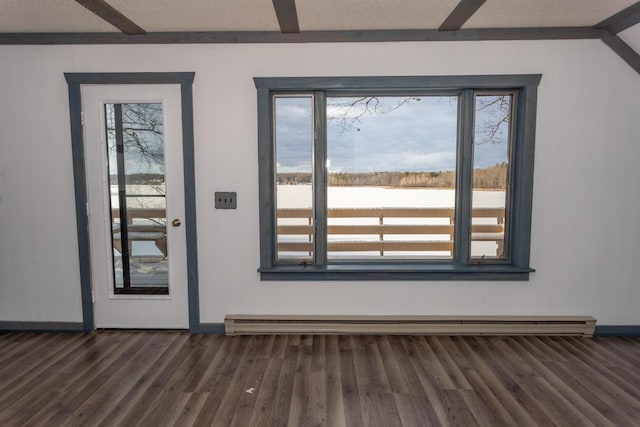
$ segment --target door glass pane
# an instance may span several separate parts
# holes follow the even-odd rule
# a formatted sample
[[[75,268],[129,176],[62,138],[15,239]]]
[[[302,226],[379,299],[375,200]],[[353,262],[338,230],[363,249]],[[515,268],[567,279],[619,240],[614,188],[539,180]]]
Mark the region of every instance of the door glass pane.
[[[168,276],[166,220],[166,198],[163,119],[162,104],[157,103],[105,104],[111,212],[114,288],[115,293],[143,293],[168,294]]]
[[[505,208],[507,204],[507,188],[509,173],[509,152],[511,136],[512,95],[508,94],[501,95],[486,95],[476,96],[475,103],[475,122],[473,171],[472,218],[471,249],[471,258],[483,258],[506,259],[505,236],[505,227],[506,221]]]
[[[310,94],[298,96],[278,96],[274,98],[275,123],[276,181],[276,192],[277,244],[276,259],[280,260],[303,261],[313,259],[313,236],[314,224],[312,208],[313,204],[313,98]]]
[[[451,259],[453,255],[457,130],[457,96],[360,96],[356,97],[328,97],[327,102],[328,235],[327,245],[328,259]]]

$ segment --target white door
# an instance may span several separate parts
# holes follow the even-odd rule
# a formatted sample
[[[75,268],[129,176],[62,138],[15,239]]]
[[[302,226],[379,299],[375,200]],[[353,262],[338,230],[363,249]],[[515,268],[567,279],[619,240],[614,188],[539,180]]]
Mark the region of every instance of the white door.
[[[86,174],[89,206],[89,226],[95,321],[96,328],[188,328],[187,274],[184,205],[181,110],[180,85],[164,84],[160,85],[86,85],[82,87]]]

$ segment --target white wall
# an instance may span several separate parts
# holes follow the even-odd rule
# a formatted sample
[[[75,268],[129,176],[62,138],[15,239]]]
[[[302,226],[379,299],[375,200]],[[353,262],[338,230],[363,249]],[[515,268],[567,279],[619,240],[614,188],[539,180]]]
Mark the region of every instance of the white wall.
[[[0,46],[0,321],[81,321],[81,313],[67,91],[63,72],[152,71],[196,71],[194,90],[198,234],[201,322],[221,322],[226,313],[403,314],[533,314],[594,315],[601,324],[640,324],[640,281],[636,273],[636,257],[640,252],[640,167],[640,76],[599,41],[567,41],[253,45],[118,46]],[[538,271],[526,282],[260,282],[256,269],[259,265],[256,100],[253,76],[501,74],[508,73],[543,73],[539,93],[531,265]],[[213,209],[213,191],[238,191],[238,210]]]

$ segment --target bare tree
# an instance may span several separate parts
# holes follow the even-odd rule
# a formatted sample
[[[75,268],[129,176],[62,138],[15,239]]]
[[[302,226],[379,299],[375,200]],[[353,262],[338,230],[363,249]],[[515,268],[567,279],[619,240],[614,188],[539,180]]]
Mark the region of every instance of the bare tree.
[[[338,110],[338,114],[328,118],[329,121],[338,121],[338,127],[344,132],[353,130],[360,131],[361,119],[365,116],[382,115],[387,114],[398,109],[404,105],[413,102],[418,102],[422,99],[419,97],[400,97],[396,103],[390,106],[383,107],[378,96],[366,96],[357,98],[329,98],[328,105]]]
[[[365,96],[356,98],[329,98],[327,102],[329,106],[335,109],[337,113],[329,117],[328,121],[336,121],[341,133],[349,131],[360,131],[363,117],[368,116],[384,115],[396,110],[407,104],[421,101],[420,97],[409,96],[405,97],[397,97],[397,102],[391,105],[382,106],[379,96]],[[483,123],[476,123],[476,144],[480,145],[488,143],[495,144],[505,141],[504,134],[508,131],[511,118],[511,95],[505,95],[487,96],[483,95],[476,97],[476,116],[480,111],[487,114],[481,114]]]
[[[164,137],[162,105],[158,103],[131,103],[127,104],[122,104],[122,120],[125,152],[131,155],[137,155],[140,161],[145,162],[150,166],[154,164],[164,164]],[[109,144],[114,147],[116,139],[115,130],[114,108],[108,106],[106,110],[107,126],[107,133]]]
[[[138,184],[144,185],[146,190],[161,197],[165,195],[164,170],[164,135],[162,103],[127,103],[121,104],[122,118],[123,150],[127,160],[134,160],[138,163],[137,167],[126,168],[127,181],[130,185],[134,181]],[[107,104],[105,110],[108,151],[114,156],[116,152],[115,108],[113,104]],[[148,201],[139,198],[131,197],[130,202],[143,207]],[[111,164],[112,159],[110,157],[110,167],[115,167],[115,163]],[[110,179],[117,181],[117,177],[113,175]],[[149,197],[148,193],[145,197]]]
[[[512,97],[509,95],[498,95],[496,96],[480,96],[476,97],[476,110],[475,143],[478,145],[489,143],[493,144],[506,142],[505,133],[508,132],[511,120],[512,102]],[[482,120],[478,120],[478,115],[482,115]],[[487,114],[477,114],[483,112]]]

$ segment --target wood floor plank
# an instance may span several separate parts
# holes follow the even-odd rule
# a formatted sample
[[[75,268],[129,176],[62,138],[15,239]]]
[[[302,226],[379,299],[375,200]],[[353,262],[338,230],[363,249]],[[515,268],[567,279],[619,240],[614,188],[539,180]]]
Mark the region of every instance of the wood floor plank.
[[[356,336],[351,337],[354,359],[354,365],[359,396],[363,414],[364,424],[368,426],[388,426],[388,422],[395,421],[395,402],[392,397],[392,393],[388,378],[381,357],[377,342],[378,337],[368,336]],[[386,405],[382,406],[383,400]]]
[[[441,387],[443,374],[446,377],[444,370],[440,364],[433,364],[433,358],[434,356],[430,349],[423,352],[425,343],[422,337],[406,337],[405,346],[409,354],[410,363],[414,371],[426,398],[431,406],[437,419],[437,424],[442,425],[450,425],[449,420],[444,403],[443,390],[448,389],[453,389],[453,385],[449,386]]]
[[[514,337],[332,336],[309,335],[228,337],[212,335],[192,335],[178,331],[101,331],[89,334],[0,333],[0,426],[23,426],[125,425],[130,426],[220,426],[430,426],[434,425],[525,426],[554,425],[637,426],[640,415],[640,338]]]
[[[311,358],[310,371],[307,382],[305,380],[306,393],[309,397],[308,414],[307,421],[308,425],[319,425],[323,426],[327,424],[327,404],[326,361],[326,336],[313,336],[310,358]]]
[[[125,417],[131,417],[139,420],[146,409],[156,397],[166,391],[172,392],[164,387],[164,379],[171,370],[171,367],[175,362],[176,355],[185,347],[184,345],[188,338],[188,334],[184,333],[183,334],[175,335],[174,339],[159,357],[158,362],[150,365],[139,380],[133,385],[101,422],[100,426],[121,425],[125,422]]]
[[[519,354],[513,347],[507,344],[514,340],[509,336],[508,338],[497,338],[492,340],[497,357],[507,366],[515,379],[519,381],[522,386],[523,383],[541,407],[548,408],[547,413],[556,425],[578,425],[591,426],[595,425],[585,416],[542,375],[541,369],[536,368],[528,361],[521,358]]]
[[[364,426],[363,411],[361,406],[357,380],[356,378],[352,343],[349,336],[340,336],[338,341],[340,362],[340,367],[342,382],[342,386],[343,402],[345,410],[344,418],[347,425],[355,427],[359,427]]]
[[[177,419],[177,416],[187,403],[191,393],[172,391],[163,391],[157,394],[153,404],[149,408],[135,423],[130,422],[114,423],[109,422],[104,425],[124,425],[140,427],[155,427],[165,425],[173,425]]]
[[[443,340],[438,337],[425,337],[429,345],[433,350],[436,357],[443,366],[448,377],[451,381],[456,389],[464,389],[469,390],[472,388],[455,362],[454,359],[455,354],[453,355],[449,353],[443,344]]]
[[[155,372],[159,373],[163,371],[158,367],[164,367],[164,364],[159,366],[150,366],[142,376],[145,380],[138,382],[126,396],[117,403],[114,409],[109,413],[110,417],[103,421],[101,425],[115,425],[119,423],[117,415],[127,413],[131,407],[126,404],[132,404],[132,397],[136,395],[132,392],[136,391],[140,394],[149,392],[147,380],[145,379],[152,378]],[[64,405],[59,401],[50,401],[48,405],[43,406],[37,415],[27,421],[30,424],[37,424],[44,420],[54,421],[68,415],[69,407]],[[170,339],[174,348],[177,349],[181,347],[180,335],[171,334]],[[182,340],[186,339],[186,334],[182,334]],[[147,373],[152,370],[151,374]]]
[[[425,398],[412,395],[394,393],[393,396],[395,400],[395,403],[401,423],[399,425],[408,427],[415,426],[438,426],[443,425],[438,419],[435,413],[431,408],[430,402]]]
[[[625,359],[632,367],[640,367],[640,353],[633,341],[625,337],[610,337],[605,341],[598,339],[594,339],[594,341],[597,345],[597,350],[603,348],[615,354],[619,357]]]
[[[512,364],[505,365],[504,358],[499,357],[499,353],[492,342],[496,339],[493,337],[473,337],[481,346],[479,351],[484,357],[484,362],[490,366],[493,374],[498,377],[499,381],[507,387],[519,404],[529,415],[534,420],[536,425],[554,425],[553,420],[540,404],[536,389],[531,389],[521,382],[519,372],[515,371],[516,367]]]
[[[264,388],[264,379],[270,360],[264,353],[258,350],[253,364],[249,370],[248,374],[244,380],[238,379],[242,384],[235,408],[230,416],[232,417],[229,425],[236,427],[244,427],[249,424],[251,417],[258,400],[258,391]],[[270,337],[261,337],[265,342],[261,344],[269,344]]]
[[[111,337],[104,338],[100,337],[95,340],[101,345],[100,349],[107,349],[106,354],[94,355],[94,340],[89,341],[88,352],[84,349],[70,359],[64,359],[60,364],[54,365],[57,369],[50,369],[41,373],[31,380],[20,384],[0,407],[0,420],[9,419],[15,419],[9,414],[17,413],[21,420],[25,420],[38,414],[46,403],[40,402],[55,402],[59,408],[59,418],[64,419],[82,403],[82,398],[86,398],[109,377],[102,375],[107,366],[113,366],[114,361],[127,351],[132,351],[141,340],[133,339],[124,345],[115,347],[114,343],[120,340],[110,340]],[[77,390],[64,389],[68,383],[64,375],[76,367],[82,372],[90,366],[94,367],[90,375],[85,371],[83,376],[74,376],[70,380],[80,381],[77,387],[82,389],[80,394]],[[49,413],[49,417],[55,422],[58,417],[58,413]],[[54,400],[50,398],[51,391],[60,397]],[[9,410],[5,410],[4,403],[12,404]],[[91,360],[98,356],[98,363],[92,363]],[[20,369],[24,369],[23,362],[20,362]],[[81,399],[74,398],[79,394]]]
[[[17,401],[18,405],[14,405],[11,409],[0,414],[0,425],[8,421],[17,425],[24,425],[28,419],[38,415],[41,409],[51,400],[49,395],[46,391],[47,384],[41,385],[37,387],[32,387],[27,383],[30,390]],[[101,387],[101,385],[109,379],[109,375],[104,373],[104,371],[99,371],[96,375],[91,377],[84,382],[82,389],[83,393],[81,394],[74,391],[58,394],[57,401],[62,403],[63,410],[51,417],[52,422],[56,422],[58,418],[69,420],[70,415],[75,411],[80,410],[84,401],[90,398],[95,391]],[[130,345],[126,346],[122,353],[118,353],[120,358],[129,351],[133,355],[141,349],[136,344],[151,339],[148,337],[142,337],[140,341],[132,340]],[[118,365],[114,365],[117,360],[125,360],[113,358],[111,362],[114,372],[118,369]],[[53,379],[49,378],[45,383],[49,382]],[[54,370],[52,377],[56,374]]]
[[[26,340],[33,339],[33,337],[26,333],[11,333],[5,332],[0,334],[0,364],[4,360],[6,356],[10,354],[14,351],[24,346],[24,341]]]
[[[593,361],[604,366],[630,367],[634,366],[623,357],[619,357],[615,352],[608,351],[611,346],[600,346],[598,343],[591,340],[573,337],[567,337],[567,340],[571,345],[584,352],[591,353]]]
[[[115,366],[107,372],[108,378],[100,386],[70,417],[70,424],[98,425],[137,382],[149,367],[156,363],[158,359],[175,338],[174,334],[158,333],[149,334],[149,340],[136,351],[132,352],[124,363]]]
[[[569,342],[565,339],[560,339],[556,342],[569,353],[573,356],[573,361],[581,365],[590,369],[597,377],[614,389],[620,394],[621,398],[627,400],[628,402],[640,400],[640,390],[631,375],[633,371],[629,370],[630,375],[621,377],[615,376],[608,366],[594,361],[591,356],[583,353],[580,348],[575,347],[572,342]]]
[[[24,367],[26,372],[38,364],[42,357],[50,352],[50,347],[56,345],[56,338],[54,334],[42,334],[42,336],[32,342],[27,342],[26,346],[20,346],[9,352],[0,362],[0,381],[4,382],[13,380],[17,376],[23,373],[11,369],[12,364],[19,360]]]
[[[265,337],[257,336],[249,337],[243,352],[233,373],[229,379],[229,383],[225,388],[218,409],[212,421],[212,425],[230,425],[238,405],[242,402],[246,405],[246,401],[255,401],[255,395],[249,394],[246,390],[252,387],[260,387],[263,371],[257,379],[250,376],[253,371],[253,366],[257,360],[265,360],[256,356],[256,352],[260,346],[260,342]]]
[[[305,425],[309,418],[309,408],[311,399],[309,393],[310,388],[311,358],[312,345],[309,341],[310,336],[307,336],[302,339],[302,343],[298,347],[299,350],[297,354],[296,365],[294,371],[289,413],[289,418],[286,425]]]
[[[569,371],[572,376],[588,387],[598,390],[601,397],[607,405],[618,411],[627,420],[636,420],[640,419],[640,408],[637,388],[631,387],[625,382],[617,382],[613,379],[608,378],[603,372],[603,368],[597,364],[593,363],[586,357],[578,353],[560,339],[556,340],[549,340],[545,338],[539,338],[548,348],[568,354],[567,361],[564,365]]]
[[[261,387],[253,393],[257,394],[255,403],[251,412],[248,424],[250,426],[269,426],[271,422],[275,419],[274,409],[277,392],[277,388],[283,364],[282,358],[269,358],[266,365]]]
[[[294,373],[298,360],[298,355],[301,351],[299,343],[300,341],[298,336],[288,336],[287,343],[276,388],[276,394],[273,411],[274,416],[273,421],[273,426],[286,426],[290,415],[291,399],[294,383]]]
[[[196,392],[192,393],[184,393],[190,396],[186,404],[177,415],[177,419],[173,425],[177,427],[186,427],[195,425],[196,418],[206,403],[209,396],[209,392]]]
[[[425,393],[428,397],[429,392],[433,393],[433,389],[430,382],[428,390],[425,389],[417,373],[405,344],[409,337],[403,337],[392,336],[386,337],[392,352],[389,356],[395,360],[404,380],[404,385],[407,389],[407,395],[400,393],[394,394],[403,425],[411,426],[414,425],[428,425],[437,426],[442,424],[434,407],[434,401],[430,399],[425,399]],[[444,418],[444,408],[439,406],[440,398],[435,403]],[[413,358],[418,357],[414,353]],[[413,408],[410,412],[407,410]]]
[[[616,381],[624,382],[633,387],[640,383],[640,367],[628,362],[625,358],[620,357],[606,346],[584,342],[590,340],[571,340],[570,344],[587,353],[596,353],[602,356],[600,365],[606,370],[607,374],[616,378]]]
[[[399,366],[393,350],[391,340],[386,336],[377,337],[377,342],[383,367],[389,384],[390,391],[395,394],[410,394],[410,387],[407,383],[407,380]]]
[[[493,356],[485,352],[483,346],[478,342],[473,339],[465,339],[459,342],[459,346],[461,350],[466,351],[472,367],[477,374],[484,387],[490,391],[491,395],[495,396],[500,405],[506,409],[511,417],[516,420],[519,426],[537,426],[539,424],[522,405],[519,390],[514,385],[510,378],[506,377],[507,381],[504,381],[504,373],[499,373],[495,371],[499,366],[495,364]],[[477,386],[475,390],[479,391],[482,388]],[[490,395],[483,395],[487,400]],[[492,403],[495,401],[490,399]]]
[[[556,398],[565,399],[589,420],[595,424],[601,426],[612,426],[615,425],[593,406],[594,401],[591,401],[582,394],[569,385],[550,368],[550,363],[543,363],[532,356],[522,344],[520,339],[514,337],[508,343],[525,363],[527,363],[546,381],[555,389]]]
[[[21,385],[24,386],[28,384],[41,384],[44,377],[49,377],[48,371],[52,366],[57,365],[62,361],[72,357],[74,350],[80,346],[85,345],[91,338],[86,335],[74,335],[67,340],[63,340],[63,351],[51,351],[56,349],[54,348],[46,352],[44,358],[38,361],[36,365],[31,364],[27,360],[23,359],[19,362],[24,366],[21,370],[14,370],[13,375],[6,375],[0,378],[0,383],[5,385],[0,392],[0,413],[6,404],[11,402],[17,398]],[[22,387],[24,391],[28,391],[29,387]],[[58,347],[62,344],[59,342]]]
[[[55,340],[55,334],[46,334],[38,334],[34,336],[30,336],[27,334],[18,334],[19,338],[15,340],[16,345],[10,347],[0,355],[0,380],[5,372],[11,372],[11,363],[20,360],[24,363],[27,363],[26,357],[30,355],[37,357],[41,352],[37,351],[38,347],[44,345],[50,341]]]
[[[469,408],[477,420],[486,419],[496,419],[495,424],[491,423],[488,425],[509,425],[524,424],[528,417],[517,423],[514,417],[518,415],[515,411],[510,412],[507,408],[517,406],[515,400],[509,398],[507,406],[500,399],[501,394],[494,392],[481,376],[476,368],[480,366],[481,371],[487,368],[481,364],[474,364],[474,355],[469,350],[466,344],[467,338],[461,337],[451,337],[451,344],[457,348],[457,352],[465,361],[461,366],[465,377],[473,389],[462,394]],[[501,387],[495,387],[500,391],[504,391]]]
[[[544,365],[548,369],[568,388],[585,400],[594,408],[606,419],[617,426],[629,426],[634,425],[621,411],[617,409],[617,401],[606,394],[600,392],[599,384],[591,381],[591,379],[580,370],[580,375],[575,375],[574,371],[575,369],[574,365],[566,362],[547,361]],[[530,351],[532,347],[550,350],[541,341],[535,342],[530,339],[517,338],[518,344]]]
[[[443,364],[443,361],[439,359],[425,338],[426,337],[418,336],[411,340],[410,341],[412,346],[410,350],[414,356],[419,356],[414,359],[419,361],[424,367],[425,371],[430,373],[430,375],[435,381],[438,389],[455,389],[456,385],[449,376]]]
[[[447,411],[447,415],[449,419],[449,424],[453,426],[474,426],[478,424],[472,413],[467,406],[465,401],[460,392],[463,391],[467,391],[466,387],[465,389],[457,389],[453,390],[449,389],[443,390],[444,405],[445,405]]]
[[[221,346],[224,341],[215,336],[200,335],[198,341],[194,340],[191,346],[193,350],[189,354],[182,367],[182,375],[174,378],[174,385],[177,390],[185,392],[204,391],[199,385],[206,379],[205,373],[210,372],[212,366],[216,366],[215,361],[220,360],[215,358],[219,351]]]
[[[134,339],[123,342],[122,336],[93,335],[89,341],[83,346],[75,349],[71,357],[65,358],[63,362],[57,364],[54,369],[49,369],[49,377],[39,383],[39,390],[49,390],[57,393],[62,397],[56,400],[50,399],[48,404],[44,405],[34,419],[28,421],[33,424],[39,419],[46,419],[53,424],[64,422],[107,378],[103,373],[126,351],[136,347],[141,341]],[[48,392],[43,397],[46,401]]]
[[[346,427],[344,402],[342,391],[342,376],[340,366],[340,358],[338,337],[334,335],[326,337],[325,348],[325,398],[327,426],[342,427]]]
[[[226,340],[222,341],[221,348],[210,361],[209,365],[202,375],[200,380],[195,389],[196,392],[212,392],[219,388],[221,381],[229,381],[232,374],[244,350],[244,344],[248,339],[240,339],[236,340]],[[177,379],[184,378],[190,374],[190,369],[191,365],[188,361],[179,368],[182,373],[179,377],[172,380],[178,389],[185,391],[183,385],[184,381],[176,382]],[[193,347],[197,347],[196,343]]]

